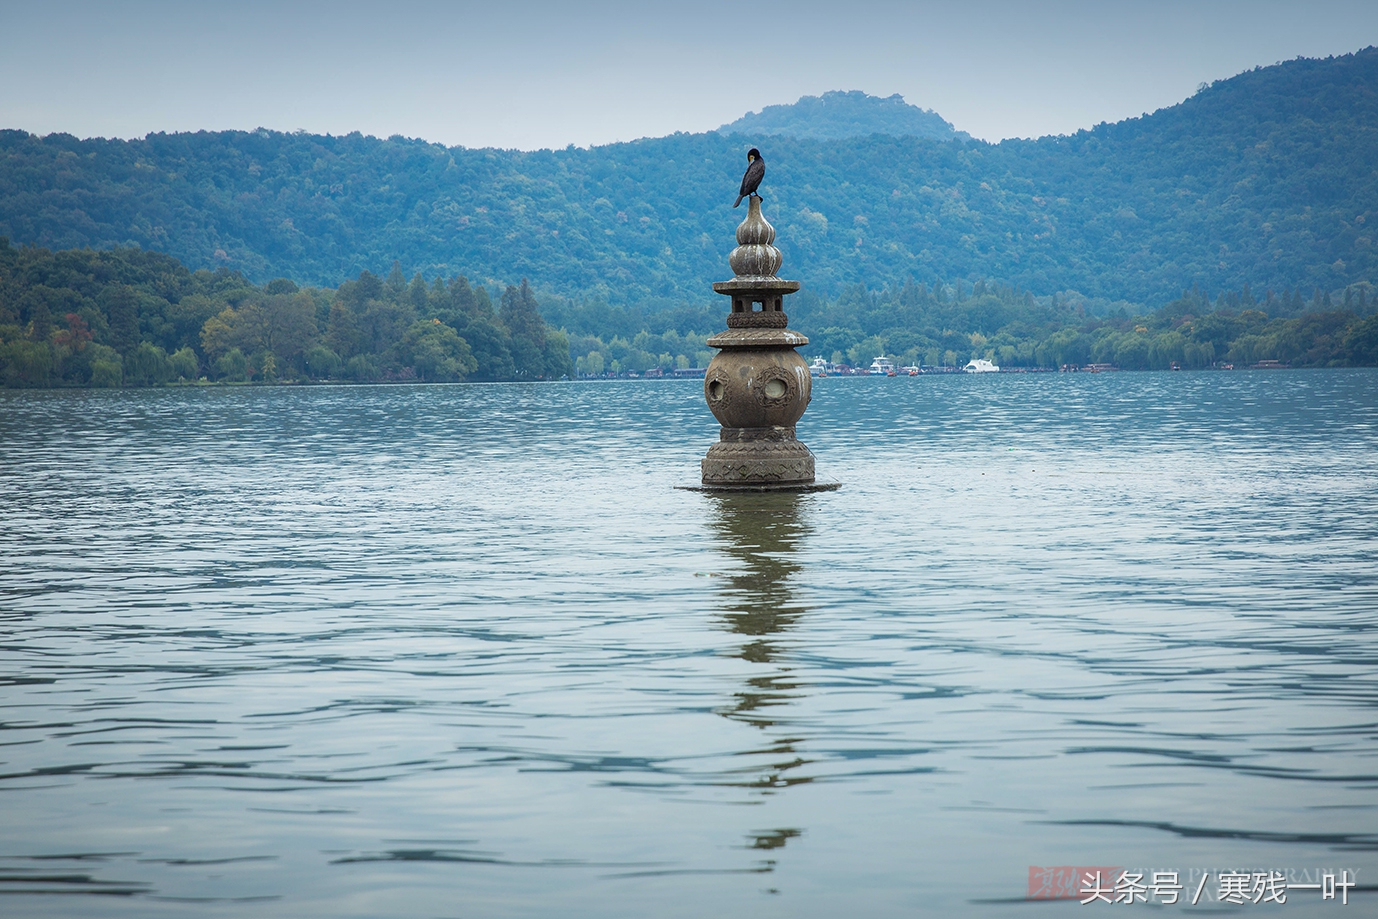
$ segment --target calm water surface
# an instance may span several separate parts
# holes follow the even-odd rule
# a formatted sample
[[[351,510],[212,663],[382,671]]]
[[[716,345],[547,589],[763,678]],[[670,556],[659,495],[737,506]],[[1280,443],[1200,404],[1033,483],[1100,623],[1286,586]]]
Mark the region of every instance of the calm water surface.
[[[1246,906],[1276,915],[1373,915],[1378,891],[1378,374],[1371,371],[821,379],[800,433],[841,491],[805,496],[712,497],[683,490],[716,432],[696,382],[0,393],[0,914],[30,916],[483,917],[1085,915],[1108,906],[1025,902],[1030,866],[1124,866],[1146,870],[1350,870],[1360,882],[1347,907],[1295,890],[1286,906]]]

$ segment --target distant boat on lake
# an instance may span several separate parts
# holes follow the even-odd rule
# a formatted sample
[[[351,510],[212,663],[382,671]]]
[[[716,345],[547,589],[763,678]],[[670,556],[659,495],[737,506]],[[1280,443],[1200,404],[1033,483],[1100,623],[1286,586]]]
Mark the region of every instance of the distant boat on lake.
[[[973,359],[963,368],[964,372],[971,373],[977,373],[1000,372],[1000,367],[987,360],[981,359]]]
[[[890,376],[896,376],[894,362],[882,355],[875,358],[870,366],[869,371],[869,375]]]

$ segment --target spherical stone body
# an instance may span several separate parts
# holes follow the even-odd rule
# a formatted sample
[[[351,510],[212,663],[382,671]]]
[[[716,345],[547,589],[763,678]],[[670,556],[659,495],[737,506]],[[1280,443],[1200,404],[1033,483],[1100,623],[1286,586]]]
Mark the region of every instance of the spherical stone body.
[[[802,416],[811,398],[811,378],[808,366],[802,357],[791,348],[778,349],[728,349],[720,351],[711,361],[705,375],[704,392],[709,407],[722,426],[729,428],[793,428]]]

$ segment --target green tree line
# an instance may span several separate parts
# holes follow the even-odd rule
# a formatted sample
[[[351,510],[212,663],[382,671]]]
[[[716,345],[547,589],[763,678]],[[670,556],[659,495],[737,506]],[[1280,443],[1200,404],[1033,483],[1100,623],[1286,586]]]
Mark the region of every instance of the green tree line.
[[[16,248],[0,236],[0,377],[7,386],[147,386],[203,379],[228,382],[540,380],[572,375],[575,371],[565,333],[547,326],[528,282],[507,286],[495,300],[484,285],[472,285],[464,276],[407,279],[396,264],[385,279],[366,271],[336,288],[301,288],[285,278],[257,286],[229,269],[191,271],[171,256],[133,249],[52,251],[29,247]]]
[[[929,286],[910,281],[873,290],[854,284],[833,299],[805,290],[785,300],[790,326],[811,338],[802,353],[865,368],[878,355],[932,367],[961,366],[972,358],[987,358],[1006,368],[1053,369],[1065,365],[1110,364],[1127,370],[1202,369],[1228,363],[1242,367],[1270,360],[1296,367],[1378,365],[1378,308],[1371,285],[1359,284],[1331,292],[1313,290],[1308,298],[1295,288],[1256,296],[1247,284],[1240,290],[1219,292],[1214,299],[1195,287],[1157,309],[1087,297],[1074,291],[1039,298],[1013,285],[984,281]],[[713,353],[704,340],[723,327],[724,311],[712,308],[648,311],[596,303],[553,302],[547,312],[567,330],[580,374],[590,375],[705,365]]]
[[[536,380],[706,366],[714,353],[705,340],[725,326],[722,303],[661,309],[548,297],[542,309],[527,281],[508,286],[497,296],[462,276],[408,279],[396,264],[385,278],[367,271],[335,288],[302,288],[283,278],[258,286],[225,269],[191,271],[170,256],[131,249],[58,251],[13,247],[0,236],[0,376],[7,386],[146,386],[202,380],[229,382]],[[1011,369],[1106,363],[1126,369],[1206,368],[1226,362],[1243,365],[1276,360],[1294,366],[1378,365],[1378,307],[1366,282],[1331,291],[1287,289],[1255,295],[1248,285],[1211,296],[1194,287],[1156,310],[1067,291],[1040,298],[1014,285],[990,281],[926,285],[910,279],[875,289],[853,284],[832,298],[807,289],[785,301],[792,327],[811,337],[805,354],[862,367],[878,354],[931,366],[957,366],[980,356]]]

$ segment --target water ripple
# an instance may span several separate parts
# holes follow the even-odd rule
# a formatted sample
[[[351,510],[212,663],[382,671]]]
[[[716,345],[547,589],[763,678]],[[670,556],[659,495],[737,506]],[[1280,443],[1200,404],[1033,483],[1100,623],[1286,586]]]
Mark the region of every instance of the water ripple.
[[[200,914],[252,902],[255,916],[448,915],[572,915],[984,915],[989,903],[1020,901],[1030,864],[1315,866],[1315,851],[1367,879],[1378,875],[1378,770],[1378,374],[1366,371],[820,379],[800,433],[840,492],[717,498],[679,490],[716,434],[695,382],[0,393],[0,794],[0,891],[32,913],[58,902],[66,915],[145,915],[154,902]]]

